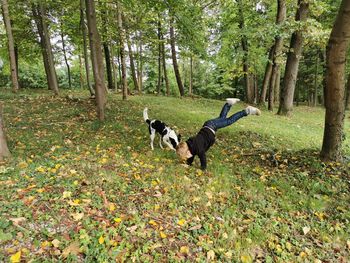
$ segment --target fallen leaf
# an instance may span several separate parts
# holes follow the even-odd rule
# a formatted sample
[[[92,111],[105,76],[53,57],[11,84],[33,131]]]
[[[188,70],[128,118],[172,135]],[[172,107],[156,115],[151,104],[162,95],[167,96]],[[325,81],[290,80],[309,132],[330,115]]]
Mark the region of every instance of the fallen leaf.
[[[108,210],[112,212],[113,210],[114,212],[116,208],[115,204],[111,203],[109,203],[108,208]]]
[[[9,218],[9,220],[13,222],[14,225],[18,225],[23,222],[27,220],[26,219],[25,217],[21,217],[17,218]]]
[[[181,254],[188,255],[189,253],[189,247],[187,246],[181,246],[180,251]]]
[[[303,229],[302,229],[305,236],[311,229],[310,228],[310,227],[303,227]]]
[[[98,239],[99,244],[103,244],[105,240],[104,240],[103,236],[99,236],[101,237]]]
[[[193,226],[188,229],[191,231],[192,231],[200,229],[202,226],[203,225],[200,224]]]
[[[212,250],[211,250],[207,252],[207,260],[210,261],[215,259],[215,252]]]
[[[18,251],[18,252],[11,256],[10,258],[10,262],[13,263],[19,263],[21,259],[21,251]]]
[[[62,243],[57,239],[55,239],[51,241],[52,245],[56,248],[58,248],[60,243]]]
[[[71,215],[75,221],[79,221],[80,220],[84,217],[84,213],[82,212],[78,212],[76,213],[72,213]]]
[[[250,255],[244,254],[243,255],[242,254],[240,258],[242,262],[243,263],[252,263],[253,261]]]
[[[163,239],[167,237],[167,236],[164,232],[160,231],[160,233],[159,233],[161,238],[163,238]]]
[[[182,226],[187,222],[183,219],[180,220],[176,223],[181,226]]]
[[[69,191],[64,191],[62,197],[63,199],[71,197],[72,193]]]
[[[72,254],[74,255],[78,255],[80,252],[79,242],[77,241],[75,241],[72,243],[67,247],[63,250],[62,255],[63,258],[67,258],[68,256],[68,255]]]

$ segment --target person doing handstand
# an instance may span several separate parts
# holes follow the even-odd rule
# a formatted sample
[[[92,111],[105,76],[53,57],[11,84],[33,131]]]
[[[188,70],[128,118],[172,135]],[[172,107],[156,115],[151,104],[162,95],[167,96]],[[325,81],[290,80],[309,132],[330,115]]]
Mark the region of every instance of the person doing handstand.
[[[214,144],[215,140],[215,135],[217,130],[228,126],[239,120],[241,118],[250,115],[261,115],[261,111],[257,108],[250,106],[247,107],[243,110],[235,113],[231,116],[227,118],[226,117],[232,105],[236,103],[241,100],[235,98],[227,98],[225,103],[218,118],[207,120],[203,125],[201,129],[196,136],[190,138],[185,142],[180,142],[176,148],[176,152],[179,158],[183,161],[187,161],[187,165],[192,165],[195,156],[197,155],[200,159],[201,169],[204,170],[207,168],[206,151]]]

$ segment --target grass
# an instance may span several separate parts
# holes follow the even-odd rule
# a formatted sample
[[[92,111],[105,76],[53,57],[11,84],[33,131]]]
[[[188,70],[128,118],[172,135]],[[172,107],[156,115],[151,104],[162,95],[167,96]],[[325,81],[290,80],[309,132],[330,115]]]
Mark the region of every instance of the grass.
[[[142,109],[148,106],[150,118],[158,118],[165,121],[181,133],[184,139],[197,133],[204,121],[217,115],[222,107],[222,101],[186,98],[182,99],[151,96],[131,96],[128,101],[122,101],[119,95],[110,93],[106,121],[102,123],[96,121],[95,109],[86,92],[74,92],[75,101],[63,97],[55,98],[45,91],[23,91],[17,95],[2,91],[0,97],[5,103],[5,118],[9,147],[14,157],[0,164],[0,261],[61,262],[99,262],[122,261],[151,262],[202,262],[206,261],[227,262],[324,262],[345,261],[350,258],[349,163],[321,163],[318,158],[323,134],[324,110],[319,108],[296,107],[292,118],[279,117],[264,110],[263,115],[244,118],[235,124],[218,132],[216,144],[208,151],[208,172],[201,173],[197,159],[192,167],[182,167],[171,150],[161,150],[157,144],[154,151],[150,150],[147,127],[142,118]],[[350,156],[350,125],[348,112],[345,123],[344,155]],[[240,102],[231,111],[238,111],[246,106]]]

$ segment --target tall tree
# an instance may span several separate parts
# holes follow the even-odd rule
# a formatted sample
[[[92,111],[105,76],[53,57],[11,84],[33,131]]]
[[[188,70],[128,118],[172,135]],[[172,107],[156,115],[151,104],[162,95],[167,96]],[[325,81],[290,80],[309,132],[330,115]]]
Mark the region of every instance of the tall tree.
[[[81,32],[83,40],[83,50],[84,60],[86,79],[88,88],[90,92],[91,97],[92,96],[94,95],[94,91],[91,84],[90,79],[90,69],[89,62],[88,51],[86,35],[86,27],[84,11],[85,11],[85,5],[84,0],[80,0],[80,20]]]
[[[326,108],[324,133],[321,154],[321,158],[325,161],[341,161],[342,159],[341,151],[343,135],[343,131],[345,112],[345,72],[346,56],[350,41],[350,1],[346,0],[342,0],[336,19],[331,32],[326,51],[326,72],[325,79],[326,83],[325,94],[325,106]]]
[[[0,101],[0,161],[1,161],[6,157],[10,156],[10,152],[8,148],[6,138],[4,125],[3,118],[3,105]]]
[[[8,1],[6,0],[2,0],[2,7],[4,22],[6,30],[7,37],[8,43],[8,54],[9,52],[11,74],[12,88],[13,92],[17,92],[19,88],[18,79],[18,70],[17,66],[15,48],[13,36],[12,31],[12,29],[8,5]]]
[[[125,32],[127,40],[127,43],[129,55],[130,67],[131,75],[132,77],[135,90],[139,91],[139,86],[136,71],[134,59],[134,56],[132,47],[130,38],[130,34],[128,29],[126,29]]]
[[[33,4],[32,7],[33,16],[35,20],[40,38],[40,44],[42,52],[43,59],[46,76],[49,88],[57,95],[59,94],[58,87],[58,83],[57,76],[54,63],[54,59],[50,40],[50,36],[47,23],[46,9],[44,3],[40,2],[37,4]]]
[[[161,20],[160,14],[158,14],[157,29],[158,47],[158,75],[157,90],[157,94],[160,95],[161,93],[161,88],[162,70],[162,51],[161,34]]]
[[[128,91],[127,83],[126,70],[125,51],[124,45],[125,41],[125,35],[123,23],[123,16],[120,3],[118,0],[117,5],[117,20],[119,35],[119,45],[121,65],[121,78],[122,92],[122,96],[123,100],[127,100],[127,89]]]
[[[269,109],[272,110],[274,106],[270,104],[274,102],[273,101],[274,93],[277,75],[279,70],[278,61],[283,44],[283,40],[280,33],[275,38],[274,44],[271,48],[269,54],[269,60],[266,67],[263,84],[261,94],[258,102],[264,104],[266,97],[267,90],[269,89]],[[277,0],[277,5],[276,26],[278,27],[283,23],[286,18],[286,7],[285,0]]]
[[[184,96],[184,89],[180,74],[178,65],[177,61],[176,52],[176,45],[174,27],[174,18],[175,17],[171,16],[170,23],[170,40],[171,50],[173,65],[174,70],[176,79],[180,94],[181,97]]]
[[[283,115],[290,116],[293,109],[293,103],[295,87],[297,78],[300,58],[302,53],[303,41],[303,33],[301,28],[292,34],[288,55],[285,70],[282,92],[280,98],[280,103],[278,111],[278,115]],[[296,21],[304,22],[308,16],[309,6],[309,2],[306,0],[298,0],[298,9],[296,13]]]
[[[162,61],[163,71],[164,77],[166,88],[166,95],[169,96],[170,94],[170,86],[167,72],[166,57],[165,42],[163,33],[161,30],[161,49],[162,55],[161,53]]]
[[[96,101],[97,107],[97,111],[98,119],[102,121],[105,119],[105,108],[107,100],[106,97],[106,90],[104,80],[104,74],[103,59],[101,45],[100,37],[97,28],[95,7],[94,0],[85,0],[87,21],[89,34],[89,38],[91,54],[92,65],[95,82]]]
[[[248,41],[247,36],[243,33],[242,34],[241,39],[241,43],[243,51],[243,69],[244,77],[246,92],[246,102],[249,103],[254,103],[254,92],[253,79],[249,71],[249,65],[248,56],[249,52]],[[238,3],[239,13],[239,27],[242,31],[242,33],[244,31],[245,27],[245,22],[244,18],[243,5],[241,0],[238,0],[237,3]]]
[[[70,89],[71,87],[71,73],[70,66],[68,60],[66,48],[66,44],[65,42],[63,28],[63,23],[64,22],[60,21],[61,25],[60,29],[60,33],[62,45],[62,49],[66,66],[67,67],[67,71],[69,86]]]

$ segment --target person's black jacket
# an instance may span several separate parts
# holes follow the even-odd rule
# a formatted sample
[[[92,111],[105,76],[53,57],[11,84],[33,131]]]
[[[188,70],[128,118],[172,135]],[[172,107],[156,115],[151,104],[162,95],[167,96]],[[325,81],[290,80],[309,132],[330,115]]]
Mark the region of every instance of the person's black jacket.
[[[192,155],[193,155],[191,158],[187,159],[187,164],[190,165],[192,164],[194,159],[195,155],[198,155],[201,165],[201,170],[205,170],[207,166],[206,155],[206,151],[214,144],[215,140],[215,133],[207,127],[203,127],[198,133],[196,136],[189,138],[186,142]]]

